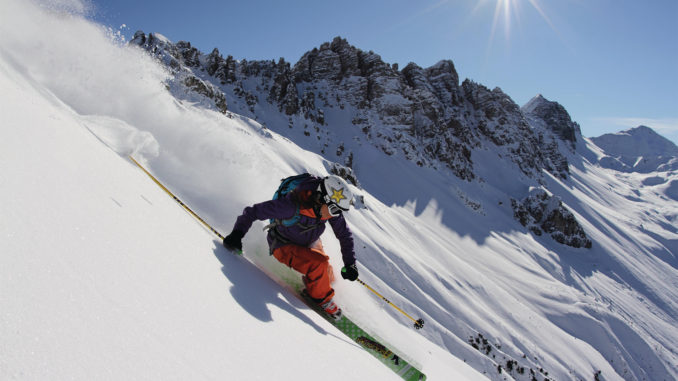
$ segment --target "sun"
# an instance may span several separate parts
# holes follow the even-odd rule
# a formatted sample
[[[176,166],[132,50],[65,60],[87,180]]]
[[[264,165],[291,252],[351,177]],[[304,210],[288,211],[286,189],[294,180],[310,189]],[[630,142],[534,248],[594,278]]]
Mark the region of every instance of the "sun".
[[[540,3],[541,0],[495,0],[494,11],[490,37],[490,46],[495,37],[499,32],[498,30],[503,26],[503,34],[506,41],[510,41],[512,32],[513,24],[520,24],[525,12],[522,8],[528,3],[551,28],[558,34],[558,32]],[[489,1],[481,1],[479,5],[484,4]]]

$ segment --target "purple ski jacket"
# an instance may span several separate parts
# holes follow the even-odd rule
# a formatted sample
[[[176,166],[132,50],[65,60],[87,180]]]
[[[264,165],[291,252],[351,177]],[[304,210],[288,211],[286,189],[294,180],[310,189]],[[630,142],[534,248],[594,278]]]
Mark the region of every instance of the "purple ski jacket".
[[[309,247],[318,240],[325,230],[325,222],[329,222],[338,241],[339,239],[344,265],[348,266],[356,262],[352,234],[342,214],[324,221],[301,213],[299,223],[291,226],[278,225],[270,229],[267,238],[271,252],[277,248],[289,244],[295,244],[300,246]],[[246,207],[237,219],[233,230],[246,234],[255,220],[277,219],[282,220],[292,218],[297,213],[299,193],[311,194],[316,191],[322,179],[318,178],[312,178],[303,182],[293,191],[281,198],[256,204]],[[303,227],[319,224],[310,230]],[[283,240],[276,238],[276,233],[280,235]]]

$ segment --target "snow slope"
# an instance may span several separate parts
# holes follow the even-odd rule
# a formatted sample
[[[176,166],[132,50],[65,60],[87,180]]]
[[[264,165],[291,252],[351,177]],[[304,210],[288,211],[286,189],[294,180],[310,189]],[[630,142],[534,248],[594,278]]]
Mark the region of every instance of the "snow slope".
[[[301,171],[326,173],[329,162],[244,116],[232,113],[232,118],[174,99],[163,85],[167,74],[141,50],[124,47],[113,32],[57,7],[36,7],[31,1],[3,0],[0,6],[0,100],[2,111],[0,149],[0,194],[3,200],[0,239],[0,379],[76,378],[189,379],[235,378],[256,379],[389,379],[395,376],[244,260],[227,255],[218,242],[125,158],[132,153],[187,204],[224,234],[245,205],[268,199],[281,177]],[[433,380],[464,379],[530,379],[532,370],[541,379],[592,379],[598,371],[603,379],[674,379],[678,374],[678,314],[677,207],[665,195],[675,193],[675,173],[623,174],[593,165],[602,152],[585,140],[570,157],[571,180],[546,177],[546,187],[571,209],[594,242],[592,250],[563,247],[549,238],[533,236],[513,218],[509,200],[527,191],[514,167],[480,151],[473,159],[483,181],[463,182],[450,173],[420,167],[402,158],[390,157],[368,146],[354,147],[365,205],[346,214],[355,235],[361,277],[410,314],[426,319],[425,329],[415,332],[409,321],[356,283],[336,282],[338,304],[372,333],[400,349]],[[272,273],[283,276],[285,269],[267,255],[260,223],[245,238],[246,257]],[[323,238],[328,253],[338,253],[338,245],[330,233]],[[508,360],[514,360],[527,372],[507,371]],[[335,269],[342,267],[338,254],[331,258]]]
[[[83,120],[54,98],[46,99],[2,62],[2,105],[13,112],[3,118],[2,161],[2,194],[4,201],[1,245],[3,270],[0,274],[2,289],[2,312],[0,362],[0,379],[273,379],[297,376],[302,379],[315,379],[319,373],[332,379],[359,378],[385,379],[394,378],[386,368],[369,357],[250,264],[225,252],[213,238],[190,218],[149,179],[101,143],[85,127]]]
[[[226,252],[217,241],[125,157],[129,154],[177,160],[172,150],[188,156],[202,152],[199,162],[212,155],[228,161],[230,170],[211,177],[222,191],[231,189],[228,200],[212,198],[223,225],[237,214],[250,188],[232,186],[244,170],[256,170],[270,182],[292,166],[323,166],[317,156],[300,163],[303,152],[287,141],[269,142],[273,137],[248,120],[218,121],[217,116],[177,106],[160,85],[161,72],[142,56],[112,44],[99,28],[71,15],[46,13],[27,4],[3,4],[0,14],[6,15],[10,5],[15,21],[7,23],[3,16],[0,74],[3,137],[0,141],[0,193],[3,199],[0,247],[2,266],[0,273],[0,379],[328,379],[398,379],[395,375],[248,262]],[[415,350],[433,380],[451,375],[458,379],[484,379],[480,374],[433,344]],[[175,126],[184,135],[150,135],[112,116],[121,113],[158,121],[154,126]],[[121,76],[145,63],[154,81],[121,80],[111,96],[101,93],[109,78]],[[25,22],[39,24],[44,32],[59,32],[41,52],[31,51],[42,37],[10,26]],[[186,168],[172,166],[175,172],[158,170],[172,183],[184,184],[196,179],[179,171]],[[20,54],[42,55],[54,65],[47,68],[31,66]],[[105,61],[110,69],[90,82],[85,67]],[[97,46],[102,46],[79,58],[62,49]],[[253,154],[266,145],[278,149],[269,156]],[[106,61],[116,55],[127,55],[130,63]],[[89,36],[77,44],[73,36]],[[60,61],[76,59],[72,66]],[[268,194],[262,185],[260,195]]]

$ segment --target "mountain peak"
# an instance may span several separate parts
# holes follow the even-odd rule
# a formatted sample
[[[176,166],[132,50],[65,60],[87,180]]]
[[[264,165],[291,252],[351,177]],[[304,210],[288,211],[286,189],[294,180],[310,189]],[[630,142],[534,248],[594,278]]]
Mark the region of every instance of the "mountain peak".
[[[538,94],[535,96],[523,106],[521,108],[523,112],[530,112],[541,105],[542,105],[549,102],[546,98],[544,98],[542,94]]]
[[[546,128],[555,134],[561,139],[572,143],[576,142],[577,135],[581,135],[580,128],[576,122],[573,122],[569,114],[564,107],[557,102],[548,100],[540,94],[538,94],[525,104],[521,109],[524,114],[532,119],[541,120]]]
[[[671,150],[670,146],[671,147],[676,147],[676,145],[656,132],[655,130],[650,127],[644,125],[640,125],[640,126],[621,131],[617,134],[629,135],[638,139],[651,139],[664,142],[667,147]]]
[[[615,133],[605,134],[591,139],[596,145],[604,151],[607,156],[600,160],[600,164],[605,167],[623,171],[641,172],[666,171],[678,168],[678,147],[674,143],[655,132],[652,128],[643,125]]]
[[[642,125],[637,127],[610,134],[605,134],[598,137],[591,138],[591,140],[608,154],[617,155],[644,156],[678,156],[678,147],[672,142],[659,134],[651,128],[647,126]]]

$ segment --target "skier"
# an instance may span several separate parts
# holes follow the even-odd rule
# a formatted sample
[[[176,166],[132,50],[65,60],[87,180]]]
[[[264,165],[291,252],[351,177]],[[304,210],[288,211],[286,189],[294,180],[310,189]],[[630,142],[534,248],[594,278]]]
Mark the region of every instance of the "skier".
[[[242,240],[254,221],[270,219],[267,238],[271,253],[277,260],[301,273],[306,295],[316,303],[320,305],[327,314],[336,319],[341,318],[341,310],[333,300],[334,292],[331,284],[334,279],[328,256],[324,252],[320,237],[325,229],[325,223],[329,222],[336,237],[339,241],[344,265],[341,271],[342,278],[353,281],[358,277],[353,239],[342,213],[349,210],[352,198],[352,194],[346,182],[338,176],[330,176],[322,178],[305,174],[297,176],[289,191],[281,191],[283,185],[278,190],[273,200],[246,207],[238,218],[231,233],[223,239],[223,245],[230,250],[242,251]],[[283,180],[283,184],[288,181],[291,177]]]

